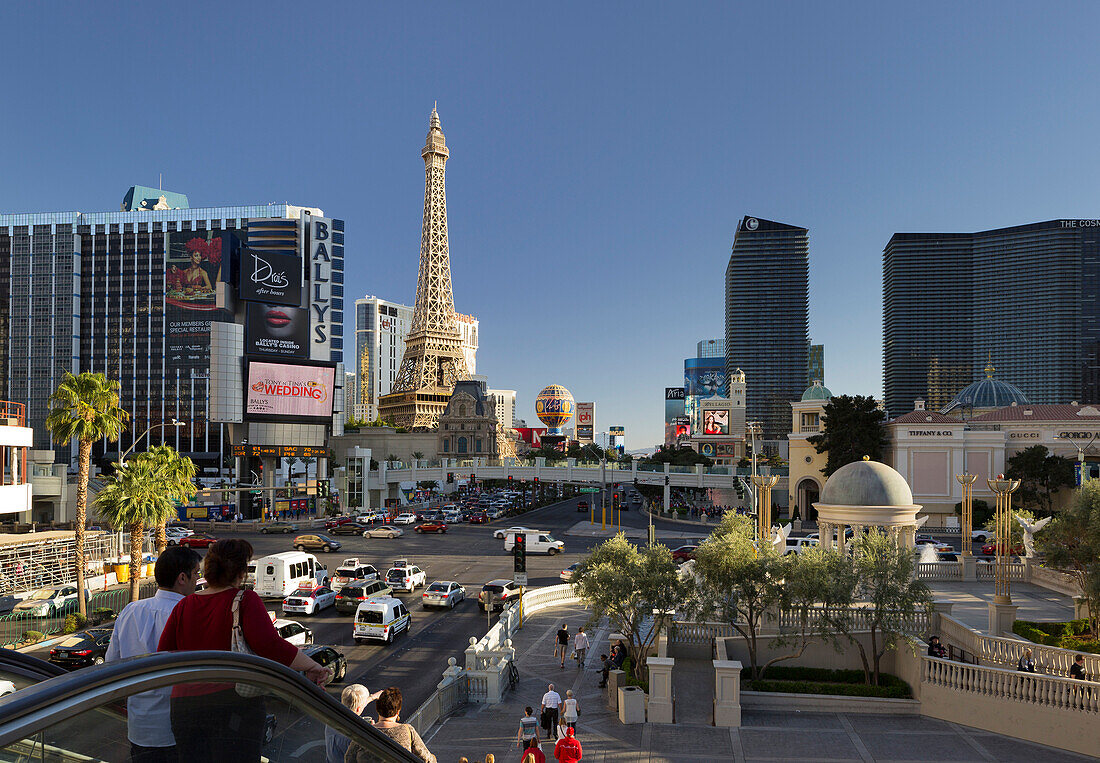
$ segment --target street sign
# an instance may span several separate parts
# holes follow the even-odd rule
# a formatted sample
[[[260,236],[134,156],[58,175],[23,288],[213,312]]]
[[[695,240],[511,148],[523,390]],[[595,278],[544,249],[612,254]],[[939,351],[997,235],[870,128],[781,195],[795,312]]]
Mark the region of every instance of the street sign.
[[[601,488],[588,487],[586,488],[581,488],[578,492],[585,493],[597,493],[601,492]]]
[[[526,572],[515,572],[513,576],[513,581],[514,585],[525,587],[528,585],[528,577]]]

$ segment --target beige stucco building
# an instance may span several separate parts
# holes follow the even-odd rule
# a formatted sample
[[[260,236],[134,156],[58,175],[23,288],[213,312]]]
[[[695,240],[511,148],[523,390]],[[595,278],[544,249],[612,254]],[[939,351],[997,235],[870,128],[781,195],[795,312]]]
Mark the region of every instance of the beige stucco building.
[[[824,470],[827,460],[827,453],[819,453],[807,439],[822,432],[824,421],[824,410],[831,397],[831,392],[817,380],[803,394],[801,400],[790,403],[792,410],[792,425],[788,436],[789,453],[788,505],[792,514],[797,506],[800,519],[816,519],[816,510],[812,507],[820,495],[825,483]]]

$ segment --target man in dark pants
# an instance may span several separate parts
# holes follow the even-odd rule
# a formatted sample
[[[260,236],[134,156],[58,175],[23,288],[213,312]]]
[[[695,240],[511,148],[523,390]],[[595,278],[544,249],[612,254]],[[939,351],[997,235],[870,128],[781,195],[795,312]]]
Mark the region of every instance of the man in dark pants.
[[[194,592],[199,578],[200,555],[190,547],[170,546],[159,555],[153,572],[159,589],[153,597],[130,603],[121,612],[116,622],[105,660],[112,661],[155,653],[166,622],[176,603]],[[128,735],[131,745],[131,760],[135,763],[173,763],[178,760],[170,719],[170,687],[134,695],[128,699]]]

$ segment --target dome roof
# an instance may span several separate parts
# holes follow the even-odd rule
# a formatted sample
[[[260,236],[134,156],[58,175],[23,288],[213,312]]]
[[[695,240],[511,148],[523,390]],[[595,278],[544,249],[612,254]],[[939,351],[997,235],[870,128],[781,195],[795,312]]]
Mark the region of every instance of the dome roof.
[[[806,389],[801,398],[802,402],[821,400],[829,400],[832,395],[831,391],[822,384],[821,380],[814,380],[812,386]]]
[[[947,414],[961,408],[978,409],[993,409],[1008,406],[1013,404],[1026,405],[1030,402],[1021,390],[1013,384],[994,379],[993,374],[995,369],[990,362],[985,369],[986,378],[973,383],[962,389],[940,413]]]
[[[850,506],[913,506],[913,497],[910,487],[900,473],[882,462],[864,460],[847,464],[836,471],[828,478],[820,495],[820,503],[827,505]]]

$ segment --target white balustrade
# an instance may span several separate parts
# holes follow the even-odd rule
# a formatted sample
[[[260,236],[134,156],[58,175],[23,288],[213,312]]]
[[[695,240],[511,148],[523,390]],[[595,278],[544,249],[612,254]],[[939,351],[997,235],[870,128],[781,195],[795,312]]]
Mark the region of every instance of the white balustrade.
[[[920,562],[917,566],[917,578],[923,580],[943,581],[950,580],[962,580],[962,569],[961,562]]]
[[[1096,683],[1046,675],[976,665],[924,656],[922,660],[921,681],[957,691],[1048,707],[1064,711],[1088,713],[1100,713],[1100,692]],[[1099,722],[1095,718],[1090,723]]]

